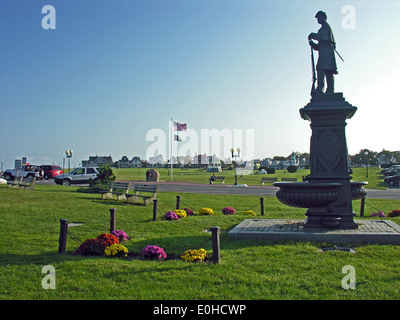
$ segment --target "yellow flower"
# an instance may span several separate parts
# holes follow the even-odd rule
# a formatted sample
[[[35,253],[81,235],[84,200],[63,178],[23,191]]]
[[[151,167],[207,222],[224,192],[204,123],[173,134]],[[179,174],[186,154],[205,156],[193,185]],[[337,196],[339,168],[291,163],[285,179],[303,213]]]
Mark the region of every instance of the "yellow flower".
[[[105,252],[105,255],[110,256],[122,256],[127,257],[128,249],[124,246],[120,244],[112,244],[112,245],[106,248],[104,252]]]
[[[251,215],[256,216],[256,214],[251,210],[246,210],[248,211],[244,211],[243,214],[246,215]]]
[[[210,208],[202,208],[199,210],[199,214],[202,215],[213,215],[214,213],[212,209]]]
[[[203,249],[199,249],[197,250],[188,250],[184,252],[181,256],[181,259],[192,262],[197,261],[204,260],[206,257],[206,251]]]
[[[186,217],[187,215],[186,211],[181,209],[177,209],[173,211],[178,215],[179,218]]]

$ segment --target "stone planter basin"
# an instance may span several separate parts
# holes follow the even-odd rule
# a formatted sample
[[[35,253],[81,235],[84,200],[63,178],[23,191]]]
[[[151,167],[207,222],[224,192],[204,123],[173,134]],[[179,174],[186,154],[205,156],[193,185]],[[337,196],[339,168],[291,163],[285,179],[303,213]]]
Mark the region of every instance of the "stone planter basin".
[[[362,181],[351,181],[350,184],[351,184],[351,188],[352,200],[357,200],[366,197],[367,193],[366,188],[365,190],[363,186],[364,186],[368,184],[368,182]]]
[[[300,182],[275,182],[274,186],[281,188],[277,191],[276,196],[279,201],[286,205],[294,207],[307,208],[325,207],[337,199],[339,194],[338,189],[343,185],[340,183],[322,183]]]

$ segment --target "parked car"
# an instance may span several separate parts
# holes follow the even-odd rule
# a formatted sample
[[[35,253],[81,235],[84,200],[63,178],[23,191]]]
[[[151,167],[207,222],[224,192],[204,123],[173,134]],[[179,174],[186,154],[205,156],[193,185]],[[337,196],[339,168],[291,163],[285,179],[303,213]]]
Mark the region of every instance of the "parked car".
[[[400,165],[392,165],[392,166],[385,168],[381,170],[381,173],[386,174],[386,173],[394,170],[398,170],[400,169]]]
[[[54,180],[56,184],[68,186],[72,184],[84,184],[89,183],[90,180],[96,181],[97,179],[98,172],[97,168],[91,167],[79,167],[70,172],[70,173],[58,175],[54,178]]]
[[[399,187],[400,175],[400,173],[399,173],[395,174],[396,175],[386,177],[384,180],[388,186],[395,186]]]
[[[396,165],[396,167],[390,170],[384,172],[384,176],[387,177],[392,176],[398,173],[399,171],[400,173],[400,167],[399,169]]]
[[[47,179],[54,178],[58,175],[64,174],[63,173],[62,168],[58,166],[54,165],[41,165],[40,168],[43,169],[44,173],[44,179],[49,180]]]
[[[43,177],[43,171],[40,167],[33,165],[27,164],[22,166],[22,168],[18,170],[14,169],[7,169],[3,174],[5,180],[9,181],[14,180],[16,176],[25,178],[26,177],[36,177],[36,179],[42,179]]]

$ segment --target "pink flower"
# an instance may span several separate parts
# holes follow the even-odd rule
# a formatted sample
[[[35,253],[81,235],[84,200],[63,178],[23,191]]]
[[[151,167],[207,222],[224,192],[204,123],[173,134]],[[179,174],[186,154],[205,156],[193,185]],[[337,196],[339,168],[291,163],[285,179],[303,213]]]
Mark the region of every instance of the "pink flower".
[[[225,207],[222,209],[222,213],[225,215],[231,215],[235,214],[236,210],[234,208],[230,207]]]
[[[381,218],[385,217],[385,216],[384,212],[380,211],[376,212],[371,213],[370,217],[374,217],[378,216],[379,217],[383,217]]]
[[[168,256],[167,255],[164,251],[163,248],[153,245],[147,245],[142,251],[142,255],[144,259],[148,259],[152,260],[155,259],[159,260],[164,259]]]
[[[115,230],[110,233],[114,235],[118,238],[119,238],[119,241],[128,240],[129,238],[129,236],[122,230]]]
[[[178,215],[174,212],[172,211],[168,211],[164,216],[165,219],[168,220],[179,220],[179,219]]]

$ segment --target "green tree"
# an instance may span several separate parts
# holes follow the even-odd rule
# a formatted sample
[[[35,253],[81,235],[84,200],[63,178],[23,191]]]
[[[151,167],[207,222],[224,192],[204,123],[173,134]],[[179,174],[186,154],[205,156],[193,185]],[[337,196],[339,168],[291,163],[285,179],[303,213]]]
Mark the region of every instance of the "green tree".
[[[98,178],[98,183],[101,184],[108,184],[116,179],[115,175],[114,175],[111,167],[109,166],[111,165],[102,165],[104,166],[100,166],[98,170],[99,171]]]

